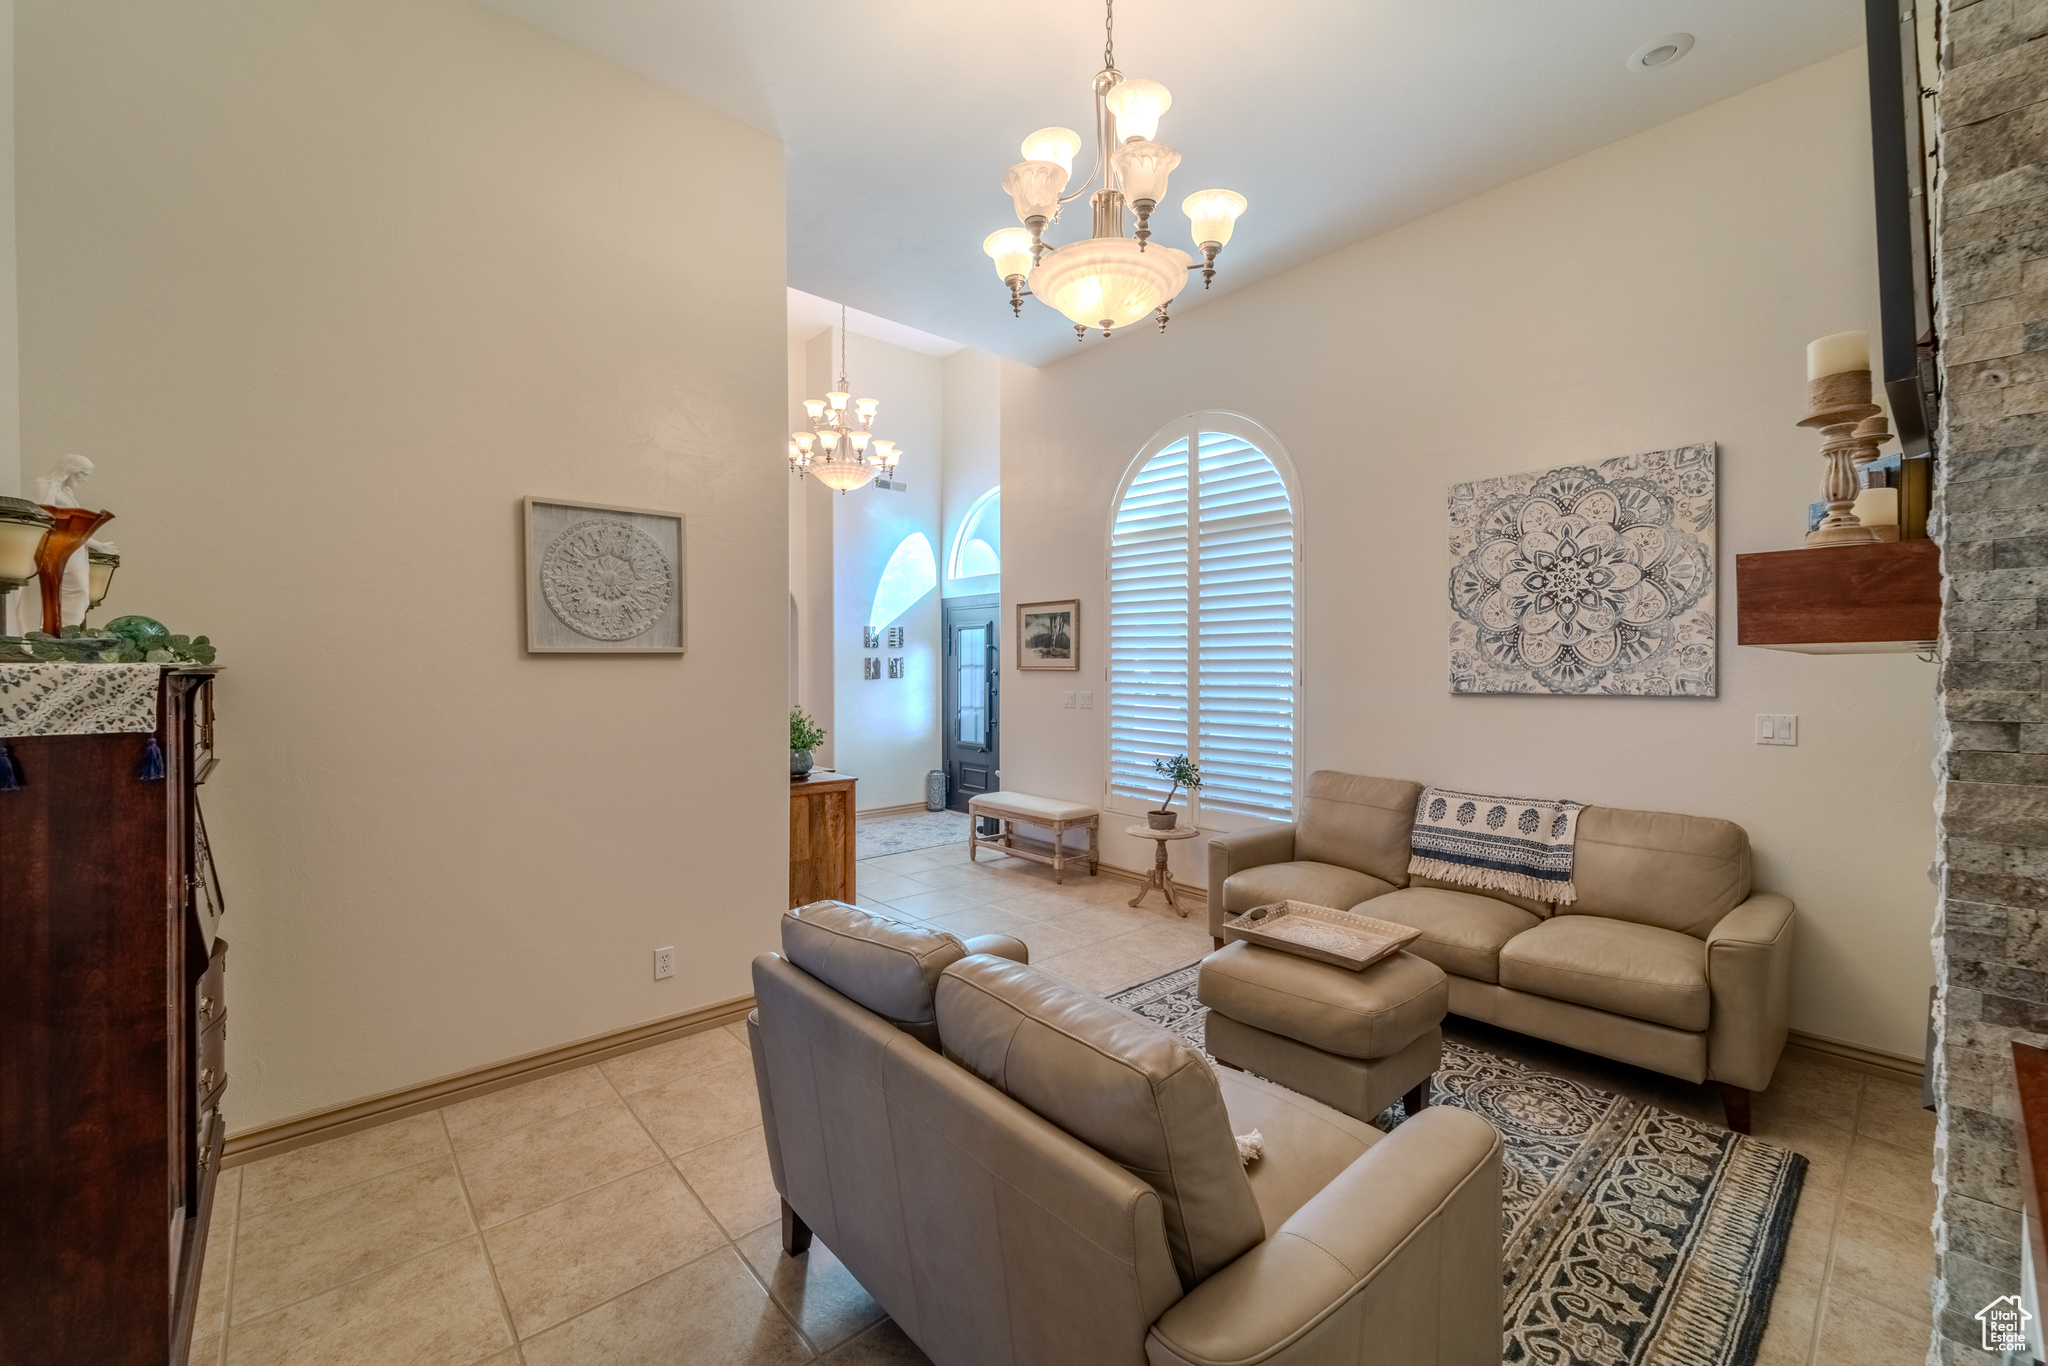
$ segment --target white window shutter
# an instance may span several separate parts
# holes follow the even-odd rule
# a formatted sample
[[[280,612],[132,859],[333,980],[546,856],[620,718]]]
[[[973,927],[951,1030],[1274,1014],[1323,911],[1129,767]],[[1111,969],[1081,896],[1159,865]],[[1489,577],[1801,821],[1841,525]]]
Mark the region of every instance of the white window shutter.
[[[1151,767],[1157,757],[1189,751],[1189,540],[1188,443],[1183,439],[1152,457],[1133,481],[1118,508],[1112,535],[1110,574],[1110,795],[1131,798],[1158,797],[1164,790]]]

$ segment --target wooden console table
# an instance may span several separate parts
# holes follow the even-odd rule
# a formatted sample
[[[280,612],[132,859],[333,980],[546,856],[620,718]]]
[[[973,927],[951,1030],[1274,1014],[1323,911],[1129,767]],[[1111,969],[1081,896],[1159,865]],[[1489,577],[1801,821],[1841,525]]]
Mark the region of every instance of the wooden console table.
[[[855,777],[833,771],[815,769],[805,777],[791,779],[789,878],[789,906],[793,908],[820,900],[834,899],[852,903],[855,898]]]

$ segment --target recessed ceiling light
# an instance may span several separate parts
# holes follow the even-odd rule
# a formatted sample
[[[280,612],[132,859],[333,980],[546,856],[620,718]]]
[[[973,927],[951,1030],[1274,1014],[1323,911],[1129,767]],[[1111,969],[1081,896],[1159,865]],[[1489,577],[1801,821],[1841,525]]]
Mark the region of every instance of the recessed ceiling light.
[[[1693,36],[1686,33],[1670,33],[1654,39],[1640,47],[1627,58],[1625,65],[1630,71],[1645,71],[1659,69],[1673,64],[1688,53],[1694,44]]]

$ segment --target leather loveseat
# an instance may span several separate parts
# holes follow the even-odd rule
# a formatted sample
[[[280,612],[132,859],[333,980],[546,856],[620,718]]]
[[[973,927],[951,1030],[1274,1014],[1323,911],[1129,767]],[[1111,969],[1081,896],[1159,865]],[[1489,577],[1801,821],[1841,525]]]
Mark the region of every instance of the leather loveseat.
[[[1209,918],[1220,948],[1225,920],[1264,903],[1289,898],[1349,909],[1423,930],[1409,950],[1448,973],[1450,1012],[1691,1081],[1719,1083],[1731,1128],[1748,1133],[1750,1092],[1767,1088],[1787,1037],[1794,906],[1785,896],[1753,890],[1747,832],[1725,820],[1587,805],[1578,817],[1573,878],[1578,898],[1563,906],[1409,876],[1410,838],[1421,783],[1320,770],[1310,777],[1297,822],[1218,836],[1209,845]]]
[[[826,901],[787,913],[781,954],[757,958],[749,1031],[774,1182],[784,1201],[784,1250],[797,1256],[815,1231],[938,1366],[1222,1366],[1351,1366],[1496,1366],[1500,1359],[1500,1139],[1481,1118],[1443,1106],[1422,1112],[1389,1135],[1256,1077],[1217,1071],[1173,1034],[1035,969],[941,934]],[[1233,1134],[1261,1131],[1265,1154],[1242,1166]]]

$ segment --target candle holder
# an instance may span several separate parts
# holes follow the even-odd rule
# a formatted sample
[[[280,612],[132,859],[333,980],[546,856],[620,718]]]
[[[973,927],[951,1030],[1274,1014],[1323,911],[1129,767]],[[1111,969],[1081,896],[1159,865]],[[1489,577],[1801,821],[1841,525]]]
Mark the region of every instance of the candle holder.
[[[36,555],[36,565],[39,572],[44,631],[51,635],[62,635],[61,591],[65,570],[73,554],[102,525],[114,517],[112,512],[42,505],[43,511],[51,516],[53,524]]]
[[[1877,417],[1882,410],[1871,402],[1871,371],[1860,369],[1821,376],[1809,382],[1809,415],[1797,425],[1820,429],[1823,436],[1824,471],[1821,489],[1829,510],[1819,525],[1806,536],[1808,546],[1824,546],[1874,543],[1880,538],[1854,515],[1853,507],[1858,491],[1858,456],[1868,449],[1862,463],[1869,464],[1883,438],[1871,443],[1859,434],[1866,419]]]

